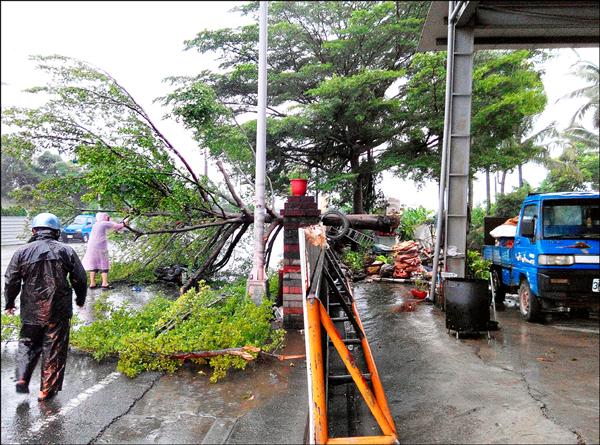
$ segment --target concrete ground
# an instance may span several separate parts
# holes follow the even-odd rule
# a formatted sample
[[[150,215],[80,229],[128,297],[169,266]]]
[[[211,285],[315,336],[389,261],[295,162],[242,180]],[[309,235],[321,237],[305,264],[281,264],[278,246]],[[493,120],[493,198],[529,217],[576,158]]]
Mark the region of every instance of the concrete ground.
[[[70,350],[63,389],[52,401],[40,403],[36,400],[40,376],[39,365],[32,376],[29,394],[16,394],[14,387],[16,341],[2,343],[1,443],[72,443],[134,443],[209,443],[301,443],[304,438],[307,405],[306,372],[304,359],[280,361],[274,358],[262,357],[242,371],[232,370],[216,384],[209,383],[209,367],[185,366],[174,374],[145,373],[132,380],[116,371],[116,360],[94,361],[88,354]],[[126,285],[116,284],[115,289],[104,294],[101,290],[90,291],[84,308],[74,311],[85,322],[93,321],[92,306],[98,295],[106,295],[111,303],[127,302],[134,307],[141,306],[158,291],[169,290],[156,286],[145,286],[138,292]],[[277,353],[291,355],[304,354],[304,339],[298,331],[291,331],[286,339],[286,347]],[[4,271],[17,246],[2,246],[2,289],[4,285]],[[82,256],[85,244],[73,243],[72,247]]]

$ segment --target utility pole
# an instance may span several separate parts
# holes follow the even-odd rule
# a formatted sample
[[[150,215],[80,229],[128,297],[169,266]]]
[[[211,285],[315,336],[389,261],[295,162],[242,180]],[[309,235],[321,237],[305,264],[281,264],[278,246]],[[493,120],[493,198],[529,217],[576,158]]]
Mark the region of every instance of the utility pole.
[[[265,204],[266,136],[266,111],[267,89],[267,11],[268,5],[267,1],[261,1],[259,12],[259,55],[258,78],[258,104],[255,175],[255,199],[254,222],[254,251],[253,266],[248,280],[247,291],[255,304],[260,305],[266,293],[266,281],[264,261],[264,223],[266,211]]]

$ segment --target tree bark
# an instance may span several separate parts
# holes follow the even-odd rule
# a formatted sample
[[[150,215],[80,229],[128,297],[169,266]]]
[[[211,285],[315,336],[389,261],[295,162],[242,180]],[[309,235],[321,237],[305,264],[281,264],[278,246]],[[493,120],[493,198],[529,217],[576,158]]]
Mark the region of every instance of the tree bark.
[[[353,154],[350,162],[351,168],[352,173],[357,175],[355,184],[353,186],[353,212],[356,214],[364,214],[363,199],[363,177],[360,172],[360,163],[359,154]]]
[[[245,346],[240,348],[230,348],[217,350],[197,351],[172,354],[168,355],[169,358],[183,360],[187,359],[208,358],[223,355],[233,355],[241,357],[248,362],[255,359],[254,354],[260,353],[260,348],[249,346]]]
[[[390,232],[398,227],[400,220],[398,216],[369,215],[367,214],[352,214],[350,215],[345,215],[349,222],[351,227],[355,229],[366,229],[386,232]],[[339,217],[335,215],[329,215],[322,221],[326,225],[341,225],[341,221]]]
[[[489,168],[486,168],[486,172],[485,170],[486,176],[486,213],[489,214],[491,209],[491,199],[490,178],[490,173]]]
[[[507,172],[505,169],[502,173],[500,183],[500,194],[503,195],[505,194],[505,184]]]
[[[523,185],[523,181],[522,166],[520,163],[518,166],[518,179],[519,187],[520,189]]]

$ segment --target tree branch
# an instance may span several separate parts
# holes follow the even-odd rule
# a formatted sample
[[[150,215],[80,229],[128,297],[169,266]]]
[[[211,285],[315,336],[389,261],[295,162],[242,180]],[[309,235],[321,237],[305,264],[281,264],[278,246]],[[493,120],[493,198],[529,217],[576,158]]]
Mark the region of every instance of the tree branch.
[[[226,172],[221,160],[217,160],[217,165],[221,172],[224,178],[230,193],[240,209],[247,215],[249,216],[251,213],[245,204],[241,199],[232,185],[229,177]]]

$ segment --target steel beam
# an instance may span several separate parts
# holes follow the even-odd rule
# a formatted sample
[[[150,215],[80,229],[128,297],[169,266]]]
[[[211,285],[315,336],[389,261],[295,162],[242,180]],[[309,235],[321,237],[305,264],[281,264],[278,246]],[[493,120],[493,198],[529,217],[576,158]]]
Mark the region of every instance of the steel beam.
[[[454,35],[454,52],[447,57],[453,57],[452,98],[450,105],[449,157],[447,172],[447,185],[448,189],[446,223],[446,233],[444,250],[447,271],[455,274],[459,277],[464,277],[466,270],[466,242],[468,226],[469,165],[471,122],[472,83],[474,40],[474,31],[470,28],[460,28],[456,27]]]
[[[468,25],[472,20],[477,10],[480,1],[463,1],[456,13],[456,27],[463,27]]]

